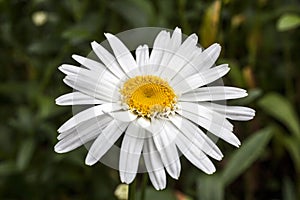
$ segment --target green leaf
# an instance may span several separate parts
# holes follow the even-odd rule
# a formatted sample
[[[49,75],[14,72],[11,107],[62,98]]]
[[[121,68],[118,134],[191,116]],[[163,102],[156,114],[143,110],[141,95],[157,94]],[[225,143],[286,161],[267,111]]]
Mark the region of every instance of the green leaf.
[[[24,141],[21,146],[19,150],[18,156],[17,158],[16,165],[17,169],[21,171],[25,169],[28,165],[29,164],[33,154],[34,150],[34,145],[35,147],[34,141],[31,137],[30,139]]]
[[[63,37],[67,39],[72,40],[73,43],[78,43],[82,41],[86,40],[90,38],[92,34],[91,31],[84,27],[78,25],[70,28],[66,30],[62,33],[62,37]]]
[[[158,191],[156,190],[152,187],[147,187],[146,189],[146,193],[145,200],[161,199],[166,200],[172,200],[176,199],[175,194],[172,190],[166,189],[162,191]],[[137,196],[140,196],[140,192],[139,190]]]
[[[53,38],[49,38],[51,39],[37,40],[28,46],[28,51],[33,54],[42,55],[46,55],[57,52],[57,50],[62,46],[55,43],[53,43]]]
[[[284,97],[278,94],[274,93],[270,93],[266,95],[258,102],[259,106],[267,113],[287,126],[288,129],[295,135],[299,138],[300,138],[300,126],[298,117],[291,103]]]
[[[70,27],[66,27],[66,31],[65,29],[62,33],[62,37],[66,39],[70,40],[70,42],[74,44],[78,44],[84,41],[90,40],[94,38],[94,35],[97,29],[97,27],[98,26],[101,26],[102,22],[103,21],[99,20],[99,15],[96,13],[89,13],[91,14],[85,16],[80,22],[81,23],[77,23]],[[95,25],[96,23],[98,25],[96,26]]]
[[[284,143],[286,148],[289,152],[295,165],[295,169],[300,173],[300,148],[299,143],[300,143],[298,139],[296,137],[296,139],[292,137],[285,137],[284,139]]]
[[[85,1],[75,0],[71,0],[67,2],[66,3],[66,7],[67,5],[70,10],[71,10],[74,17],[77,21],[81,20],[84,15],[86,11],[87,6],[87,2]]]
[[[228,185],[247,169],[254,161],[258,159],[261,154],[262,154],[263,150],[268,143],[271,137],[273,132],[271,127],[270,127],[263,129],[255,133],[246,140],[239,149],[234,152],[228,161],[228,163],[221,175],[222,180],[224,183],[224,185]]]
[[[228,76],[231,81],[235,86],[244,88],[246,85],[242,71],[240,66],[235,60],[225,59],[219,59],[221,60],[217,63],[228,63],[230,67],[230,74],[229,72]]]
[[[216,200],[220,200],[224,199],[224,185],[222,181],[219,176],[215,175],[203,175],[199,177],[197,184],[198,188],[197,190],[198,194],[197,195],[199,200],[209,200],[213,199]]]
[[[5,162],[1,162],[0,165],[0,176],[7,176],[15,172],[16,172],[16,167],[14,162],[10,161],[3,161]]]
[[[38,116],[41,118],[48,118],[57,115],[61,112],[61,109],[57,106],[55,105],[54,101],[51,97],[42,95],[38,97],[37,96],[37,100],[39,105],[39,111]]]
[[[287,177],[283,179],[283,185],[282,192],[283,200],[292,200],[299,199],[296,196],[296,192],[295,185],[293,185],[293,183],[289,177]]]
[[[206,9],[203,19],[202,24],[199,31],[201,45],[206,48],[213,43],[216,42],[218,31],[219,24],[220,20],[221,8],[221,1],[215,0],[217,1],[213,1],[210,6]]]
[[[153,15],[153,11],[152,4],[147,1],[143,0],[138,1],[136,0],[131,0],[127,1],[115,0],[117,1],[113,1],[109,4],[111,8],[115,11],[125,19],[131,24],[136,27],[145,26],[149,24],[151,16]]]
[[[284,14],[284,15],[280,17],[277,23],[277,29],[280,31],[285,31],[299,27],[300,23],[300,16],[295,14]]]

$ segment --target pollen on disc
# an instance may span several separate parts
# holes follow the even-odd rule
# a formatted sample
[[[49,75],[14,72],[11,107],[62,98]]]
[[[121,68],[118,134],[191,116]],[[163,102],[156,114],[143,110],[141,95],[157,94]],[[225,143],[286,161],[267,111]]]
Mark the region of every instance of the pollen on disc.
[[[167,82],[160,78],[160,77],[148,75],[149,76],[137,76],[126,81],[120,91],[122,95],[124,103],[128,105],[130,110],[134,113],[140,116],[147,117],[149,118],[159,114],[163,114],[170,111],[173,111],[175,106],[177,97],[172,89]]]

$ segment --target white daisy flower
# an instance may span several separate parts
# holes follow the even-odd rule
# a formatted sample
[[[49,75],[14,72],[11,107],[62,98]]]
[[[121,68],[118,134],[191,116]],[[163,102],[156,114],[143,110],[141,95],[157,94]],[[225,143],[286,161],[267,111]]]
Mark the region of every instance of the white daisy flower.
[[[228,73],[229,69],[227,64],[214,66],[221,50],[220,44],[214,44],[204,50],[197,46],[197,37],[194,33],[182,41],[181,29],[177,28],[171,33],[167,31],[162,31],[156,36],[151,53],[148,45],[140,45],[135,51],[135,59],[121,40],[109,33],[105,34],[113,54],[96,42],[91,43],[93,51],[98,58],[94,59],[73,55],[74,59],[85,67],[80,67],[64,64],[58,68],[66,75],[64,82],[75,90],[56,99],[56,105],[90,105],[90,107],[76,114],[59,128],[58,142],[55,147],[55,151],[59,153],[68,152],[85,144],[91,142],[85,162],[88,166],[96,163],[103,157],[119,138],[122,138],[118,166],[121,181],[128,184],[134,180],[140,166],[144,165],[154,187],[158,190],[164,189],[166,185],[166,170],[173,179],[178,179],[181,171],[180,157],[181,153],[195,166],[208,174],[214,173],[216,169],[209,157],[219,160],[223,157],[222,153],[215,143],[205,132],[206,131],[237,147],[241,144],[239,140],[233,133],[233,125],[227,120],[251,120],[255,114],[255,110],[245,107],[223,105],[220,101],[245,97],[247,94],[245,90],[239,88],[222,86],[215,86],[214,83]]]

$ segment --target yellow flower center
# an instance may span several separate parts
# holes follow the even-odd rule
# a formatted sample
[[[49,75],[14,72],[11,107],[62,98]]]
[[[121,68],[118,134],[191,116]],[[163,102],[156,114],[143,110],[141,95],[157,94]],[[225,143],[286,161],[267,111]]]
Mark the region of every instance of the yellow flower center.
[[[150,118],[159,116],[161,117],[165,117],[169,114],[175,110],[176,105],[177,97],[172,89],[167,82],[156,76],[146,75],[148,76],[137,76],[126,81],[120,91],[122,95],[124,104],[125,102],[131,111],[139,116]]]

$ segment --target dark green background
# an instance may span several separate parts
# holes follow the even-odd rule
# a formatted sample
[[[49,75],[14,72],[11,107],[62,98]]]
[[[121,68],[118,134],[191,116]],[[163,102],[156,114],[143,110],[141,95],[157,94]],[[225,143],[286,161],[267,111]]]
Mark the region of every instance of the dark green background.
[[[174,194],[180,192],[194,199],[254,199],[282,199],[289,200],[298,199],[300,192],[300,124],[299,118],[300,104],[300,31],[299,24],[300,6],[298,0],[235,0],[213,1],[171,0],[110,0],[89,1],[71,0],[50,1],[44,0],[0,0],[0,110],[0,199],[49,199],[58,200],[81,199],[116,199],[113,193],[120,182],[118,172],[101,164],[90,167],[84,165],[84,158],[87,151],[84,147],[63,155],[55,154],[53,147],[57,141],[57,128],[72,115],[71,107],[59,107],[54,104],[54,99],[60,95],[72,90],[62,83],[63,75],[56,68],[63,63],[77,64],[71,58],[72,54],[86,55],[91,51],[90,42],[94,40],[99,42],[104,41],[104,32],[118,33],[132,28],[148,26],[164,27],[172,29],[179,25],[185,34],[197,33],[201,44],[206,47],[215,42],[222,44],[222,52],[218,63],[229,63],[232,71],[224,78],[225,84],[244,88],[249,91],[249,97],[231,103],[251,106],[257,111],[255,119],[249,122],[235,122],[235,132],[242,142],[241,148],[237,149],[221,141],[217,142],[226,157],[220,162],[214,161],[218,171],[209,177],[182,158],[182,174],[178,181],[168,179],[167,189],[161,192],[154,192],[151,188],[147,192],[148,199],[175,199]],[[37,11],[44,11],[48,18],[41,26],[34,24],[32,17]]]

